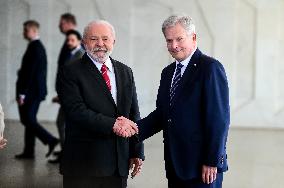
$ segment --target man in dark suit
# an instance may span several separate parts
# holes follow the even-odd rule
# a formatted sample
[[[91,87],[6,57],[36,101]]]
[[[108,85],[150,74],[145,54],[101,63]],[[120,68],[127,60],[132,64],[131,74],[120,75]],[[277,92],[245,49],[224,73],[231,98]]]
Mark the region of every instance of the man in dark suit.
[[[164,154],[166,173],[168,180],[168,187],[173,188],[222,188],[223,172],[227,170],[227,166],[226,143],[228,132],[230,114],[229,109],[229,98],[228,85],[225,71],[221,63],[214,59],[203,54],[197,47],[195,27],[190,16],[181,16],[173,15],[164,21],[162,28],[169,52],[176,61],[168,66],[162,71],[156,104],[156,109],[145,118],[137,122],[139,129],[139,136],[142,141],[162,130],[163,130]]]
[[[69,30],[66,34],[66,42],[68,47],[70,51],[71,56],[70,57],[67,61],[69,61],[66,63],[72,63],[76,61],[82,57],[84,55],[85,51],[82,46],[81,43],[82,39],[81,35],[78,31],[74,30]]]
[[[76,18],[73,14],[69,13],[66,13],[62,14],[59,22],[59,26],[60,32],[66,36],[66,33],[70,30],[75,30],[77,24],[76,19]],[[61,49],[58,59],[58,69],[64,66],[64,65],[71,55],[71,51],[68,47],[67,42],[65,37],[65,40]]]
[[[35,137],[38,137],[44,144],[49,146],[49,149],[46,155],[48,157],[58,143],[58,139],[54,137],[48,132],[38,123],[36,118],[37,114],[40,104],[45,98],[47,94],[46,80],[47,70],[47,59],[45,50],[43,45],[39,39],[39,23],[33,20],[29,20],[23,24],[24,28],[23,34],[25,39],[29,41],[27,49],[23,57],[22,62],[21,68],[18,72],[18,79],[16,85],[16,99],[18,103],[19,109],[20,119],[22,123],[25,127],[25,144],[23,153],[15,156],[18,159],[29,159],[34,158]]]
[[[102,20],[92,22],[85,27],[83,38],[83,42],[86,52],[82,58],[77,62],[66,65],[60,70],[58,91],[61,104],[66,115],[66,137],[63,149],[63,154],[60,167],[60,170],[63,175],[63,187],[89,187],[112,188],[125,188],[127,184],[128,169],[134,165],[134,169],[131,175],[134,176],[139,172],[144,158],[143,149],[143,143],[139,143],[134,135],[137,131],[137,127],[129,123],[116,119],[120,116],[124,116],[136,122],[140,117],[136,93],[135,83],[131,69],[125,65],[115,60],[110,57],[115,41],[115,32],[113,26],[107,22]],[[128,138],[117,136],[113,130],[122,130],[127,133]]]
[[[72,50],[68,47],[66,33],[71,30],[75,30],[77,24],[76,19],[76,18],[73,14],[69,13],[65,13],[61,15],[59,23],[59,29],[61,33],[65,35],[65,40],[61,48],[58,59],[58,63],[57,70],[55,87],[57,92],[58,82],[58,78],[59,70],[67,63],[68,63],[72,55],[71,52]],[[65,138],[65,116],[63,111],[61,107],[59,107],[58,113],[56,121],[56,125],[58,130],[61,148],[63,147],[63,145]],[[56,103],[60,103],[58,96],[56,96],[51,100]],[[58,159],[60,158],[60,151],[58,152],[54,152]],[[59,160],[51,160],[50,159],[51,163],[55,162],[56,164]]]
[[[70,52],[70,57],[66,60],[66,64],[69,64],[75,62],[82,57],[85,51],[82,47],[81,45],[81,41],[82,39],[81,35],[78,31],[74,30],[68,30],[66,34],[66,43]],[[65,124],[65,119],[64,122],[60,123],[58,123],[58,130],[60,136],[61,134],[62,147],[63,145],[64,140]],[[56,157],[55,159],[51,159],[47,162],[55,164],[60,162],[61,156],[60,152]]]

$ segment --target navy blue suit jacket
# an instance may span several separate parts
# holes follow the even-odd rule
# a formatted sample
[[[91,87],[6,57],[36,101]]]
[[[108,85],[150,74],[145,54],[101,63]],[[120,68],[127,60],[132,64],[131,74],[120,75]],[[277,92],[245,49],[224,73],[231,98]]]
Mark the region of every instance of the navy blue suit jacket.
[[[38,100],[44,100],[47,94],[47,87],[46,83],[47,71],[47,58],[45,49],[43,45],[40,40],[34,40],[29,43],[26,51],[23,57],[21,67],[19,71],[18,72],[18,78],[16,84],[16,98],[18,98],[20,94],[22,94],[26,96],[25,101]]]
[[[216,60],[203,54],[198,48],[193,55],[182,77],[171,107],[169,104],[169,94],[172,78],[175,70],[176,64],[172,63],[162,71],[156,104],[156,109],[145,118],[137,122],[139,129],[139,136],[141,140],[147,139],[159,131],[163,130],[164,144],[164,153],[167,176],[170,168],[180,178],[186,180],[194,178],[201,177],[201,173],[202,165],[217,167],[219,172],[223,172],[227,170],[227,166],[226,143],[230,119],[229,102],[229,95],[227,79],[223,66]]]

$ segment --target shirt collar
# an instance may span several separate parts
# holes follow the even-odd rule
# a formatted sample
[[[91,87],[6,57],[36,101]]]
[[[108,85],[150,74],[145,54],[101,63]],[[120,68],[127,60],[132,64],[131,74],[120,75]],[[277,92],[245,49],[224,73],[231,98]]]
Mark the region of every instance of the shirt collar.
[[[31,39],[31,42],[37,40],[41,39],[40,38],[38,34],[35,38]]]
[[[104,64],[105,64],[110,72],[113,72],[113,66],[109,57],[108,57]],[[96,66],[100,72],[101,70],[101,68],[103,64],[98,62],[93,59],[91,55],[90,56],[88,52],[87,54],[88,56]]]
[[[72,56],[73,55],[78,51],[81,49],[81,45],[79,45],[71,51]]]
[[[188,57],[184,60],[180,62],[176,60],[176,66],[179,62],[180,63],[182,64],[184,68],[186,68],[191,59],[191,58],[195,52],[197,48],[197,46]]]

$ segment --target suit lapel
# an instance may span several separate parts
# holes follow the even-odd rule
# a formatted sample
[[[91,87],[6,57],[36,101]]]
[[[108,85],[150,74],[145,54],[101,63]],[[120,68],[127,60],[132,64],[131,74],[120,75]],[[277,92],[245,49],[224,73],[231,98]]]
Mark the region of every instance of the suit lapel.
[[[109,99],[113,104],[115,106],[116,106],[111,94],[111,93],[108,88],[105,81],[102,76],[100,72],[97,68],[96,66],[88,56],[86,53],[85,53],[83,57],[82,56],[83,62],[89,67],[87,68],[91,73],[92,74],[93,74],[96,81],[100,86],[102,90]]]
[[[123,79],[122,81],[123,76],[122,73],[121,68],[118,63],[115,63],[115,59],[114,61],[111,57],[111,61],[113,65],[114,69],[116,83],[117,95],[117,107],[119,112],[122,112],[121,105],[121,96],[123,96]]]
[[[173,103],[172,106],[173,108],[176,103],[177,98],[178,99],[181,94],[183,90],[185,85],[190,85],[193,81],[196,75],[196,73],[199,68],[200,64],[199,65],[200,61],[199,58],[201,54],[200,50],[197,48],[195,52],[191,58],[190,61],[187,66],[181,80],[176,93],[173,99]]]
[[[172,79],[175,69],[176,66],[174,61],[169,67],[169,71],[168,69],[166,76],[165,77],[166,81],[165,79],[166,87],[167,95],[166,95],[167,97],[168,105],[166,106],[171,107],[169,106],[170,104],[170,91]]]

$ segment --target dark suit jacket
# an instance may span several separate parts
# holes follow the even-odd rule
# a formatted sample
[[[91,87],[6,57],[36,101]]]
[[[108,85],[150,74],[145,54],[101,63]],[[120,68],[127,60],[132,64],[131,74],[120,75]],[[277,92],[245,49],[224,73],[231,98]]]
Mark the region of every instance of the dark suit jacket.
[[[60,70],[65,64],[67,62],[71,55],[71,51],[68,47],[67,45],[67,41],[65,40],[62,47],[61,48],[58,59],[57,73],[56,75],[55,86],[57,94],[58,92],[58,88],[59,80],[58,75],[60,71]]]
[[[20,94],[22,94],[26,96],[25,100],[44,100],[47,94],[46,78],[47,74],[47,59],[45,49],[43,45],[40,40],[34,40],[29,43],[25,53],[23,57],[21,67],[19,71],[18,72],[18,78],[16,84],[16,98],[18,98]]]
[[[133,137],[129,139],[116,136],[113,132],[113,126],[117,117],[124,116],[134,121],[140,119],[135,85],[133,75],[131,69],[125,65],[115,60],[111,59],[115,73],[117,88],[117,106],[115,103],[100,72],[90,58],[86,54],[77,62],[71,63],[62,68],[59,77],[59,97],[63,103],[61,103],[66,115],[66,138],[64,146],[63,156],[61,166],[61,173],[64,175],[71,175],[80,176],[84,175],[91,176],[110,176],[118,173],[122,176],[128,176],[128,171],[129,159],[135,157],[144,158],[142,143],[137,143],[137,139]]]
[[[65,40],[61,49],[60,52],[58,59],[58,67],[61,67],[65,65],[66,61],[70,58],[71,54],[71,50],[69,49],[67,45],[67,41]]]
[[[76,52],[74,55],[70,55],[72,56],[68,59],[68,63],[72,63],[76,61],[82,57],[84,55],[85,51],[83,48],[81,48],[77,51]]]
[[[162,130],[163,130],[166,170],[168,175],[170,165],[174,170],[176,175],[180,178],[185,180],[201,176],[201,169],[202,165],[206,165],[214,167],[218,167],[218,171],[222,172],[227,170],[226,142],[229,124],[229,99],[228,84],[223,66],[216,60],[203,54],[197,49],[193,55],[182,77],[171,107],[169,105],[169,93],[172,79],[176,66],[174,62],[162,71],[156,104],[156,109],[145,118],[138,122],[140,139],[143,140]]]

